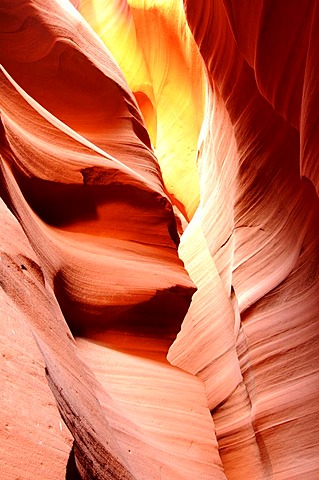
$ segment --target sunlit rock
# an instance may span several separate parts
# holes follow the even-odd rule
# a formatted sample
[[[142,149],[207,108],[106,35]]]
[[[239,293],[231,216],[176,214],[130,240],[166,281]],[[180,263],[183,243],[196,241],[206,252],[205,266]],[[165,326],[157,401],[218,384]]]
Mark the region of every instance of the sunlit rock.
[[[319,312],[318,91],[318,2],[291,3],[234,1],[68,0],[1,0],[0,5],[0,111],[1,319],[1,433],[0,462],[4,478],[92,479],[179,480],[316,479],[319,475],[319,377]]]

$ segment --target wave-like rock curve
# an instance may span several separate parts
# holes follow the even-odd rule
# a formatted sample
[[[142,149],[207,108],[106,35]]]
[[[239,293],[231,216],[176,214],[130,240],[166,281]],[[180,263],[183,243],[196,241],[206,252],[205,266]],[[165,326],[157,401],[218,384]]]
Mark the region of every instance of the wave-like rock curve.
[[[319,474],[318,281],[319,277],[318,126],[318,88],[316,55],[318,48],[318,2],[282,4],[265,0],[254,6],[233,0],[191,1],[128,0],[89,1],[1,0],[0,5],[0,47],[1,273],[1,378],[4,386],[1,401],[1,435],[0,460],[3,478],[90,479],[288,479],[315,480]]]

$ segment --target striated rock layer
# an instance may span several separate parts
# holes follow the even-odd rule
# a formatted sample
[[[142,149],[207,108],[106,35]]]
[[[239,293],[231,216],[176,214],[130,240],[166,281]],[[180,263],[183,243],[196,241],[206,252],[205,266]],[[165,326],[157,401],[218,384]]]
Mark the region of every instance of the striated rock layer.
[[[181,333],[171,349],[168,359],[203,378],[215,426],[220,455],[227,478],[265,478],[288,479],[304,477],[313,480],[319,475],[318,436],[319,432],[318,397],[319,382],[318,373],[318,250],[319,233],[318,199],[314,186],[318,180],[315,174],[317,141],[310,148],[310,137],[318,126],[317,92],[319,87],[307,73],[315,41],[313,29],[317,22],[317,9],[313,4],[279,6],[274,2],[263,2],[253,9],[238,2],[188,2],[186,4],[187,17],[205,62],[211,94],[201,135],[199,166],[201,181],[201,204],[182,241],[181,254],[193,279],[199,288],[184,322]],[[307,159],[309,169],[305,170],[304,144],[309,145]],[[209,261],[210,275],[203,274]],[[201,239],[199,256],[198,241],[199,235]]]
[[[73,464],[83,478],[189,478],[195,474],[206,480],[222,470],[203,385],[199,379],[168,364],[165,357],[169,345],[176,336],[196,288],[189,278],[177,253],[179,238],[172,205],[165,191],[159,167],[135,99],[109,53],[72,6],[65,2],[10,2],[1,3],[3,17],[1,63],[1,179],[3,198],[20,223],[21,254],[14,254],[16,225],[11,215],[7,230],[3,232],[1,283],[7,303],[16,305],[17,321],[24,322],[36,341],[35,352],[44,362],[47,378],[61,415],[74,440],[74,447],[70,453],[70,437],[65,438],[60,468]],[[14,462],[5,455],[10,446],[28,448],[27,440],[30,428],[22,423],[22,418],[17,420],[22,432],[20,443],[8,435],[2,445],[6,478],[15,478]],[[121,377],[126,390],[137,374],[136,386],[129,395],[115,387]],[[33,478],[40,465],[31,469],[26,467],[25,478]],[[24,393],[28,403],[32,401],[32,392],[28,392],[26,371]],[[40,441],[48,449],[50,437],[43,434]],[[22,398],[16,398],[15,408],[22,409]],[[6,332],[7,308],[1,317]],[[35,376],[38,382],[42,380],[41,369]],[[186,393],[189,399],[186,403],[179,401]],[[68,328],[77,338],[77,348]],[[52,469],[52,478],[62,477]],[[184,422],[189,414],[193,420]]]
[[[318,90],[318,2],[252,2],[229,0],[193,1],[127,0],[53,0],[0,0],[0,160],[1,328],[1,478],[12,479],[206,479],[317,479],[319,475],[319,354],[318,323],[319,313]]]

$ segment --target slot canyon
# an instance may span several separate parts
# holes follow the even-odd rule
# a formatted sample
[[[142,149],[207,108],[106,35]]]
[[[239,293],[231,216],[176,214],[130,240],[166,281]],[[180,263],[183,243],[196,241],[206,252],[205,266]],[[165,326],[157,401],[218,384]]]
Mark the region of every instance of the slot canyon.
[[[0,0],[0,327],[0,480],[319,480],[319,0]]]

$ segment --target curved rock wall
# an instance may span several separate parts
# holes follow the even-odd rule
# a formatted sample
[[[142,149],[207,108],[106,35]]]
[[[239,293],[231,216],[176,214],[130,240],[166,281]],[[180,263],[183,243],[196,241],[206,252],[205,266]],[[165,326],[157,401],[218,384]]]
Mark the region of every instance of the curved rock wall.
[[[318,129],[318,2],[252,2],[231,0],[192,1],[128,0],[88,1],[0,0],[1,227],[1,380],[4,386],[1,398],[1,475],[7,479],[63,478],[160,480],[237,479],[315,480],[319,475],[318,280],[319,276]]]

